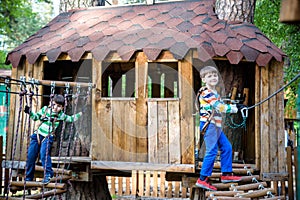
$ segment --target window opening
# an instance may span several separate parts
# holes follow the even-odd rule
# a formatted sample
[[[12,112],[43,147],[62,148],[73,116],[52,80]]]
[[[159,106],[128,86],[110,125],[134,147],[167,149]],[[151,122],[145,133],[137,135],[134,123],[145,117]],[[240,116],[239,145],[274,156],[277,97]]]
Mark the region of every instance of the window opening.
[[[148,68],[148,97],[151,98],[177,98],[178,96],[178,64],[177,62],[173,62],[171,63],[149,63]]]
[[[135,97],[135,63],[131,62],[127,63],[113,63],[103,62],[102,73],[102,97]]]

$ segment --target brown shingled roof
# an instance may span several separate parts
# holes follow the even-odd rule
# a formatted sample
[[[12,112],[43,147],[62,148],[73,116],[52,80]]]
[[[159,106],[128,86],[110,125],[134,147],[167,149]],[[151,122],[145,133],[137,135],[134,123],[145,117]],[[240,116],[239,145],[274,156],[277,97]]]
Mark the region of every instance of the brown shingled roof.
[[[255,25],[246,23],[229,23],[223,20],[218,20],[213,10],[213,4],[214,0],[203,0],[194,2],[190,1],[160,3],[152,5],[135,5],[116,7],[99,7],[84,9],[73,10],[59,15],[48,24],[26,40],[26,41],[7,55],[7,64],[12,63],[13,67],[17,67],[24,56],[30,64],[34,64],[41,55],[46,55],[50,62],[55,62],[61,53],[65,53],[69,55],[72,61],[77,61],[82,57],[85,52],[91,52],[95,59],[101,61],[111,52],[118,52],[121,58],[128,61],[135,51],[143,50],[150,60],[156,60],[162,50],[169,50],[178,59],[182,59],[189,49],[197,49],[199,60],[206,61],[213,57],[218,56],[227,58],[231,64],[237,64],[243,59],[252,62],[256,62],[259,66],[264,66],[273,58],[281,62],[285,54],[270,41]]]

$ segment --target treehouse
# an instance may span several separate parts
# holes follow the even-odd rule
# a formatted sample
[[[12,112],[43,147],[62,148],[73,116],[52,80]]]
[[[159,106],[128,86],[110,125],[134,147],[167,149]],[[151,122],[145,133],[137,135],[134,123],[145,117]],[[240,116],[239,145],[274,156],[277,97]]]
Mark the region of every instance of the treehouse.
[[[194,106],[195,95],[201,86],[199,70],[206,65],[212,65],[218,68],[224,82],[224,97],[252,106],[271,95],[283,85],[283,63],[284,53],[278,48],[253,24],[237,22],[232,23],[218,19],[215,13],[212,0],[199,1],[170,2],[151,5],[133,5],[117,7],[102,7],[73,10],[59,15],[7,55],[7,63],[12,63],[12,78],[34,85],[36,95],[32,95],[32,108],[36,110],[49,103],[48,95],[55,93],[77,94],[84,97],[75,102],[74,94],[70,100],[71,110],[87,107],[82,123],[64,129],[63,137],[57,136],[56,150],[53,151],[53,163],[67,162],[78,181],[90,181],[92,176],[129,173],[133,170],[157,170],[164,171],[168,174],[194,174],[197,170],[194,155],[196,144],[199,139],[198,124]],[[245,128],[239,129],[227,127],[226,131],[233,142],[233,150],[239,154],[237,159],[253,165],[261,172],[280,172],[285,171],[284,143],[283,94],[281,93],[266,102],[249,110]],[[6,153],[6,160],[2,166],[16,167],[12,164],[18,160],[25,164],[27,139],[22,138],[26,134],[16,135],[18,123],[24,130],[28,126],[24,113],[18,112],[25,103],[19,95],[11,95],[11,106]],[[19,91],[21,87],[17,84],[11,84],[11,91]],[[70,145],[68,135],[75,132]]]

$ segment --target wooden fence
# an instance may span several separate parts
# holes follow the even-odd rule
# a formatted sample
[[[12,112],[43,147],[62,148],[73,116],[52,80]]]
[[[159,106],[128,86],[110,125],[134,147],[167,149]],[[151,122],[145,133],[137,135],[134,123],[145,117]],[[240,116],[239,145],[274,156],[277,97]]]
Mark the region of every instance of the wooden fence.
[[[171,198],[188,198],[190,194],[189,188],[183,186],[181,181],[166,181],[166,172],[156,171],[139,171],[133,170],[131,177],[120,177],[108,176],[107,179],[111,195],[122,196],[136,196],[134,197],[141,196],[150,197]]]

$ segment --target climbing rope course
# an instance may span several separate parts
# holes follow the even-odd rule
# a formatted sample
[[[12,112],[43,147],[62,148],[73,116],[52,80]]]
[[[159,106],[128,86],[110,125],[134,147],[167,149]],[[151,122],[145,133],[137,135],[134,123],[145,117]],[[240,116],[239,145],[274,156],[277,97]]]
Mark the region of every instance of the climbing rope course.
[[[63,106],[63,112],[66,113],[68,107],[73,107],[72,112],[77,113],[78,102],[80,98],[83,102],[83,107],[88,107],[91,91],[94,87],[92,83],[65,82],[59,81],[37,80],[32,78],[27,81],[23,75],[19,80],[0,76],[0,83],[4,83],[6,87],[6,91],[0,91],[6,93],[6,104],[8,109],[8,94],[15,94],[19,96],[16,99],[16,104],[18,101],[18,111],[16,111],[17,116],[13,138],[11,155],[10,168],[15,170],[10,170],[7,185],[7,189],[5,190],[6,198],[8,200],[11,189],[16,189],[16,187],[20,187],[20,184],[14,185],[13,177],[15,174],[19,174],[20,165],[22,158],[23,145],[27,143],[26,150],[26,156],[28,153],[28,149],[32,132],[35,125],[32,126],[30,117],[23,114],[24,107],[25,105],[31,108],[39,108],[39,98],[49,98],[49,105],[53,108],[53,98],[58,88],[61,93],[63,88],[65,103]],[[54,173],[55,183],[52,187],[54,196],[61,195],[63,190],[61,184],[64,178],[64,170],[69,174],[70,163],[76,152],[76,147],[81,129],[82,119],[76,128],[73,121],[71,124],[71,130],[68,136],[66,156],[70,156],[69,160],[63,158],[63,165],[61,165],[62,150],[63,146],[64,134],[66,127],[66,123],[64,120],[61,127],[59,139],[58,159],[57,167]],[[27,163],[25,163],[24,168],[23,190],[23,200],[26,194],[31,194],[30,189],[33,187],[42,187],[41,192],[41,198],[45,198],[45,188],[48,188],[43,184],[39,184],[37,183],[32,185],[31,181],[26,182],[26,177]],[[50,94],[39,94],[39,88],[42,87],[50,87]],[[12,87],[20,91],[11,91],[11,85],[15,85],[18,87]],[[49,147],[49,140],[47,140],[47,150]],[[43,168],[45,178],[46,172],[46,168]],[[49,152],[46,150],[46,159]],[[7,115],[7,128],[9,125]],[[8,167],[6,161],[4,168]],[[47,164],[47,158],[45,161],[45,167]],[[75,92],[73,95],[72,87]],[[33,105],[33,100],[34,98],[35,105]]]

